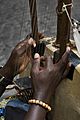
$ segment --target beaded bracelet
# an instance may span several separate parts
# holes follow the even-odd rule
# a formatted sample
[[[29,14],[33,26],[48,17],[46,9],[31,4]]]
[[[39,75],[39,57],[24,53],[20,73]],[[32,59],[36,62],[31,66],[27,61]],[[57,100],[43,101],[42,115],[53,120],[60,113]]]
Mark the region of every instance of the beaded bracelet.
[[[33,99],[32,99],[28,101],[28,103],[35,104],[37,104],[47,109],[49,110],[47,111],[51,111],[51,107],[47,104],[39,100]]]

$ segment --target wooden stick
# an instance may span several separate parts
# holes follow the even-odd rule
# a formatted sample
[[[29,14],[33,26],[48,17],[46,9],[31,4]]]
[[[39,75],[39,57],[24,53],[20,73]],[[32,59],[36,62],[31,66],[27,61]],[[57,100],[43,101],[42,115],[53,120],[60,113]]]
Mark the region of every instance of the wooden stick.
[[[69,41],[70,35],[70,23],[68,18],[66,12],[62,12],[63,1],[65,4],[69,4],[72,3],[72,0],[58,0],[57,14],[57,38],[56,43],[59,44],[60,44],[60,58],[62,56],[66,49],[66,45]],[[67,9],[70,16],[71,16],[71,6],[67,6]]]
[[[31,25],[32,29],[33,39],[35,39],[38,44],[39,39],[38,32],[38,28],[37,17],[37,13],[36,4],[36,0],[29,0],[30,11],[31,19]]]

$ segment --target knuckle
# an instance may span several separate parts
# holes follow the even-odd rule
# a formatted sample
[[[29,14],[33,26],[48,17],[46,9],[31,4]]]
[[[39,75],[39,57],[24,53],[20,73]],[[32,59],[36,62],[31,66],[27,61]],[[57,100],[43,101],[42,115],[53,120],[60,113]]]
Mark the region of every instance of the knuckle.
[[[20,56],[18,55],[20,55],[19,49],[15,49],[15,51],[14,51],[16,55]]]

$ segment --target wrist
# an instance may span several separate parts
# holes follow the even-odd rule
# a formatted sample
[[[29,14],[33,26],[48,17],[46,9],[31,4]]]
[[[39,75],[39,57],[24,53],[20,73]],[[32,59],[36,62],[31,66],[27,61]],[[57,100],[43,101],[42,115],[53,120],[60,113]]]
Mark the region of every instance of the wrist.
[[[28,103],[33,104],[39,105],[44,108],[48,110],[49,111],[51,111],[51,107],[47,104],[44,102],[37,99],[32,99],[28,101]]]
[[[50,94],[49,94],[46,92],[36,92],[38,93],[34,93],[33,98],[44,102],[50,105],[51,101],[51,97]]]
[[[0,71],[0,75],[5,77],[5,78],[10,80],[11,79],[12,80],[13,79],[13,75],[12,72],[9,67],[5,66],[1,68]]]

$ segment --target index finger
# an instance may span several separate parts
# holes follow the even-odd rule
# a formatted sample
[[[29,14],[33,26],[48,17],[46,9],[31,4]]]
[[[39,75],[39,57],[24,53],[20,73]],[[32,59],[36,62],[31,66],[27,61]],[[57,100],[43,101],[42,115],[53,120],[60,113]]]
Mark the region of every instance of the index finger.
[[[35,47],[36,47],[36,43],[34,39],[33,41],[33,38],[28,38],[30,39],[25,39],[19,42],[16,46],[18,48],[20,48],[24,46],[31,45],[29,46],[33,45]]]
[[[67,65],[69,61],[69,59],[70,47],[67,47],[66,52],[64,53],[62,57],[57,64],[61,70],[63,72],[66,68]]]
[[[36,47],[36,42],[32,39],[34,38],[31,38],[27,40],[27,41],[29,45],[34,45],[32,46]]]
[[[46,65],[48,69],[54,68],[53,67],[53,61],[51,57],[52,56],[48,56],[46,59]]]

